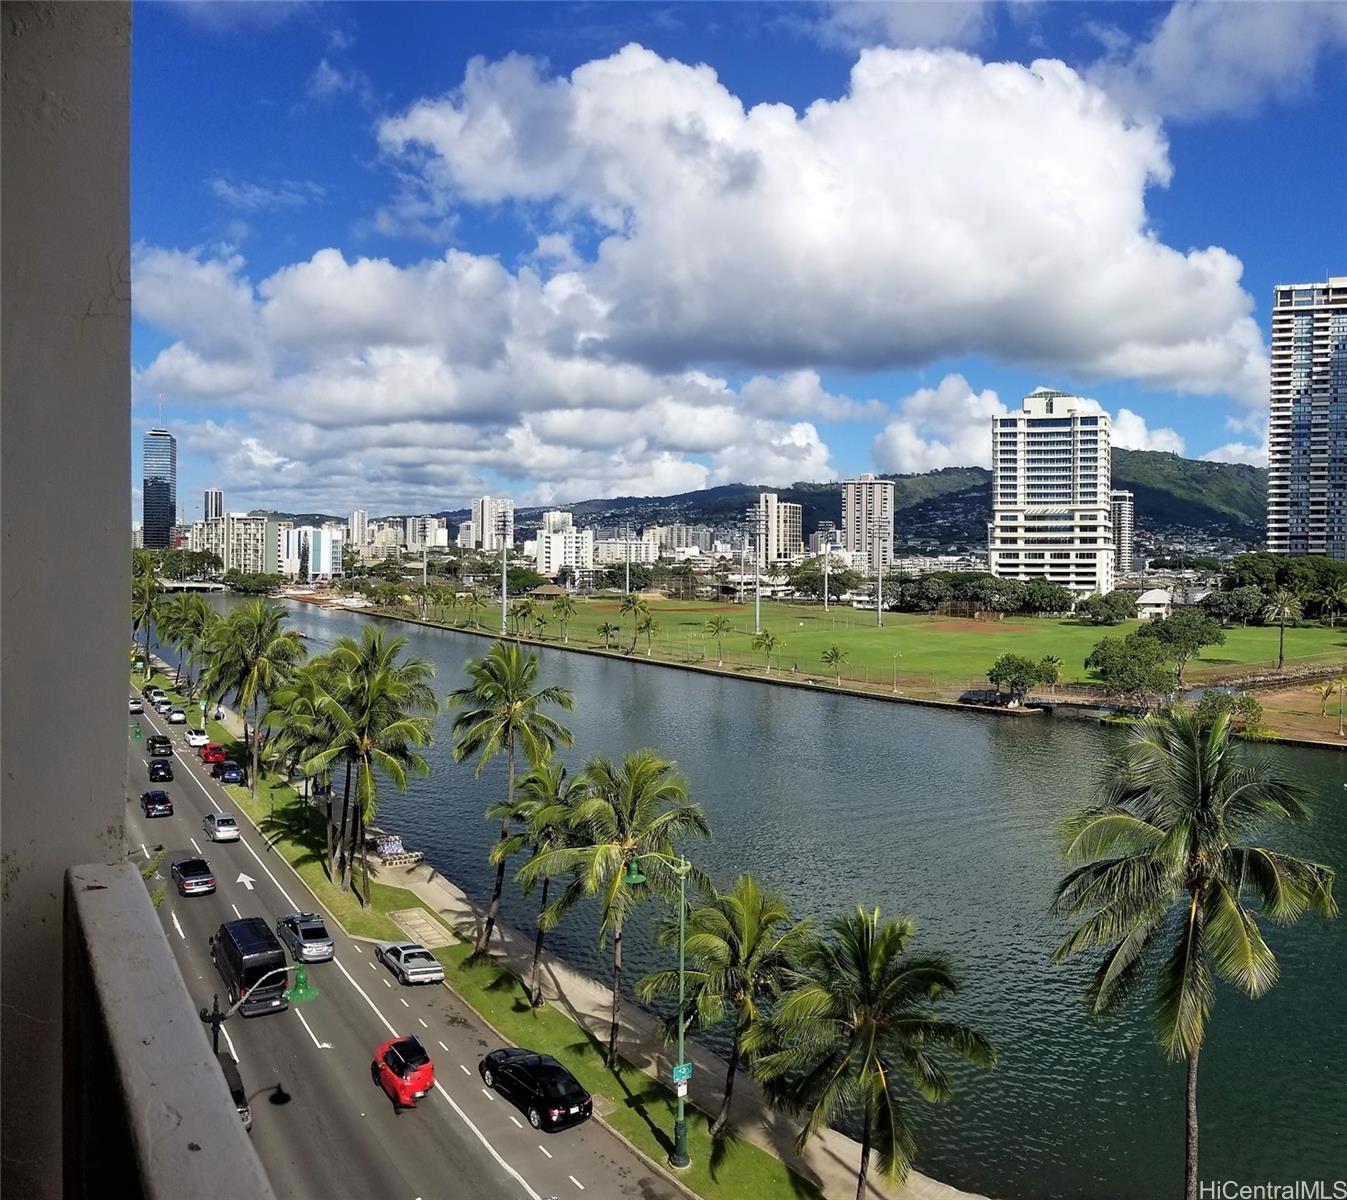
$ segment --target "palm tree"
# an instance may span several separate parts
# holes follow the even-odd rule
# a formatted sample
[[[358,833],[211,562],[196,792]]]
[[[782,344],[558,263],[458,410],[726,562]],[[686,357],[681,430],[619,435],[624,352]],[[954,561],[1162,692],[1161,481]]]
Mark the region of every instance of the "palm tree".
[[[1277,669],[1281,671],[1284,665],[1284,636],[1286,624],[1298,621],[1302,614],[1301,601],[1294,592],[1286,588],[1279,588],[1269,599],[1262,612],[1262,619],[1268,623],[1276,623],[1279,628],[1279,651]]]
[[[821,654],[821,661],[824,665],[834,669],[836,685],[840,687],[840,668],[848,661],[849,655],[846,650],[836,645],[831,645]]]
[[[1339,699],[1339,714],[1338,733],[1340,737],[1344,735],[1344,702],[1347,697],[1347,676],[1340,676],[1332,680]]]
[[[753,637],[752,643],[753,649],[762,650],[765,654],[765,673],[770,674],[771,662],[770,664],[771,655],[775,652],[784,644],[782,640],[767,629],[763,629]]]
[[[466,664],[471,683],[451,693],[446,704],[460,709],[452,723],[456,742],[453,753],[455,763],[477,755],[476,776],[501,752],[507,760],[506,816],[502,817],[499,840],[511,836],[517,749],[522,751],[530,768],[549,759],[557,746],[571,746],[572,732],[541,709],[550,705],[568,711],[574,706],[571,692],[558,686],[537,687],[538,659],[533,653],[525,655],[518,645],[496,641],[486,655]],[[503,857],[498,861],[494,888],[487,916],[474,948],[474,955],[481,955],[486,949],[498,914],[507,861]]]
[[[178,651],[178,660],[175,668],[174,685],[175,691],[180,684],[185,650],[189,636],[190,604],[191,597],[186,592],[179,592],[162,604],[158,613],[156,625],[158,636],[163,644],[170,645]]]
[[[568,624],[578,611],[574,598],[569,595],[557,596],[552,605],[552,615],[561,627],[563,644],[568,642]]]
[[[622,616],[631,615],[633,622],[633,632],[632,641],[628,653],[634,652],[639,634],[638,626],[642,619],[650,614],[650,607],[648,602],[641,596],[636,593],[629,593],[623,597],[620,605],[619,612]]]
[[[916,927],[906,916],[883,922],[879,910],[858,909],[831,922],[831,938],[816,938],[804,949],[799,967],[803,981],[783,999],[768,1040],[758,1052],[756,1069],[777,1102],[808,1117],[797,1139],[798,1150],[842,1112],[859,1114],[861,1146],[856,1197],[862,1197],[872,1151],[881,1175],[893,1182],[904,1181],[918,1151],[904,1102],[904,1078],[930,1103],[945,1102],[952,1095],[953,1081],[933,1051],[943,1048],[978,1066],[995,1065],[995,1051],[982,1035],[964,1025],[939,1019],[935,1009],[942,998],[958,991],[950,965],[941,957],[911,958],[904,953]]]
[[[509,838],[496,842],[489,859],[495,864],[530,845],[533,857],[550,850],[571,844],[575,810],[586,794],[579,780],[568,778],[565,766],[557,760],[549,760],[532,769],[520,779],[519,797],[509,819],[524,828]],[[582,895],[578,877],[573,877],[568,887],[549,906],[550,876],[543,875],[537,917],[537,925],[529,988],[531,1002],[534,1007],[542,1005],[541,960],[546,932],[554,927],[564,913]],[[487,815],[505,816],[503,804]],[[525,885],[526,894],[533,886]]]
[[[258,706],[286,682],[305,650],[296,633],[282,628],[286,613],[283,607],[258,599],[243,604],[214,628],[207,649],[211,660],[204,677],[207,693],[218,698],[234,691],[245,723],[245,744],[251,745],[252,767],[249,781],[251,793],[255,796],[259,750],[257,731]],[[254,728],[249,734],[249,714]]]
[[[653,648],[653,638],[661,632],[662,627],[652,614],[648,613],[641,618],[636,631],[647,638],[647,657],[651,656]]]
[[[534,635],[535,639],[540,641],[544,640],[544,631],[549,622],[545,614],[539,612],[533,618],[532,622]]]
[[[188,656],[189,688],[195,689],[196,683],[191,678],[191,667],[202,660],[202,653],[213,628],[222,618],[199,593],[189,595],[185,623],[185,633]]]
[[[1326,717],[1327,705],[1337,689],[1336,680],[1318,685],[1314,685],[1312,689],[1321,701],[1321,718]]]
[[[521,598],[510,603],[508,611],[508,618],[512,633],[516,636],[533,621],[537,611],[537,604],[529,598]]]
[[[1330,615],[1330,625],[1335,626],[1337,616],[1347,607],[1347,580],[1339,580],[1325,588],[1321,596],[1325,606]]]
[[[690,989],[689,1012],[676,1014],[674,1018],[709,1028],[731,1017],[734,1023],[722,1104],[710,1130],[718,1137],[728,1122],[735,1077],[746,1044],[765,1017],[763,1002],[776,1003],[793,977],[792,957],[811,934],[808,924],[795,920],[780,893],[764,889],[752,874],[743,874],[725,894],[710,890],[705,902],[688,911],[685,951],[693,966],[684,973]],[[647,1004],[657,996],[677,995],[679,972],[666,970],[647,975],[638,986],[638,993]],[[661,932],[661,941],[676,944],[679,923],[674,915]]]
[[[1055,689],[1062,679],[1063,661],[1059,655],[1046,655],[1039,661],[1042,674],[1042,680],[1049,685],[1051,690],[1055,695]]]
[[[274,750],[286,764],[288,776],[298,764],[305,770],[306,788],[311,774],[308,758],[330,747],[335,729],[323,713],[322,702],[332,685],[333,663],[329,656],[321,656],[303,663],[274,695],[266,720],[275,730]],[[327,795],[326,850],[330,873],[334,873],[335,854],[333,845],[332,794],[329,788]]]
[[[605,939],[611,933],[613,939],[612,1006],[607,1065],[616,1067],[621,998],[622,936],[627,915],[652,889],[671,896],[678,881],[671,862],[677,840],[691,836],[709,836],[710,830],[700,806],[688,799],[686,782],[672,764],[646,749],[626,755],[620,768],[603,755],[590,758],[581,779],[587,795],[574,811],[572,830],[577,844],[540,852],[519,873],[524,882],[547,875],[555,877],[576,873],[585,894],[599,896],[601,908],[600,938]],[[638,864],[646,882],[630,880],[629,869]]]
[[[1243,841],[1248,835],[1277,821],[1301,822],[1308,816],[1302,786],[1267,759],[1244,759],[1233,737],[1228,714],[1222,714],[1205,730],[1192,713],[1178,709],[1143,721],[1102,778],[1101,803],[1067,819],[1062,828],[1067,858],[1079,864],[1057,886],[1053,910],[1081,921],[1054,951],[1058,962],[1095,947],[1104,947],[1104,957],[1085,996],[1088,1010],[1098,1016],[1122,1006],[1141,981],[1150,953],[1163,938],[1173,937],[1172,949],[1157,971],[1153,1017],[1156,1037],[1170,1059],[1187,1059],[1185,1200],[1196,1199],[1198,1155],[1197,1072],[1213,996],[1212,971],[1252,997],[1261,996],[1275,984],[1279,969],[1245,897],[1256,896],[1265,917],[1290,924],[1311,908],[1325,916],[1336,915],[1331,868]]]
[[[733,628],[730,620],[721,613],[705,621],[704,632],[717,640],[718,654],[718,667],[723,667],[724,662],[723,643],[723,636]]]
[[[328,771],[339,760],[345,764],[342,821],[337,847],[342,859],[342,887],[348,889],[357,847],[362,861],[362,903],[370,904],[370,887],[364,831],[377,815],[379,774],[388,777],[400,791],[405,790],[408,770],[427,775],[430,767],[417,748],[430,745],[433,714],[439,708],[430,681],[434,674],[432,665],[419,657],[401,658],[407,643],[404,637],[387,637],[383,628],[365,628],[360,643],[347,636],[338,640],[329,655],[331,675],[316,705],[327,727],[327,747],[305,759],[306,774]],[[336,864],[329,860],[329,870],[335,878]],[[353,777],[355,806],[351,806]]]
[[[480,614],[487,605],[486,598],[479,592],[475,590],[462,599],[468,618],[468,624],[474,626],[481,627]]]
[[[610,622],[603,622],[598,627],[597,631],[604,639],[605,649],[611,649],[611,641],[614,636],[620,632],[620,626]]]
[[[148,647],[150,626],[156,623],[160,606],[160,591],[151,560],[151,569],[132,575],[131,613],[134,632],[143,632],[144,679],[149,679],[152,674]]]

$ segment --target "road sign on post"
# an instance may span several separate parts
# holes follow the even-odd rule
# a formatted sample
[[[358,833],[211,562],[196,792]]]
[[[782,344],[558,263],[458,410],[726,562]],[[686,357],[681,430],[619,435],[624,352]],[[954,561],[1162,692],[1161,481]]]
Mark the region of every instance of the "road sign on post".
[[[693,1072],[693,1064],[690,1062],[682,1062],[684,1063],[675,1064],[672,1069],[672,1079],[675,1084],[685,1084],[691,1079]]]
[[[675,1088],[676,1096],[682,1098],[687,1096],[688,1088],[688,1084],[684,1081],[680,1081],[675,1084]]]

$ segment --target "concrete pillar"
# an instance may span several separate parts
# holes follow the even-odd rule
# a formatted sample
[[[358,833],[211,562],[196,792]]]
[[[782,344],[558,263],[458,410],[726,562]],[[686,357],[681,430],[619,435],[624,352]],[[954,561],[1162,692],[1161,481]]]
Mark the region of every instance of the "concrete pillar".
[[[0,652],[3,656],[3,689],[0,693],[0,882],[3,888],[0,1143],[3,1194],[33,1200],[61,1196],[62,923],[64,871],[69,865],[123,860],[129,628],[130,466],[129,96],[131,14],[126,0],[95,4],[3,3],[3,76],[0,187],[0,339],[3,345],[0,422]]]

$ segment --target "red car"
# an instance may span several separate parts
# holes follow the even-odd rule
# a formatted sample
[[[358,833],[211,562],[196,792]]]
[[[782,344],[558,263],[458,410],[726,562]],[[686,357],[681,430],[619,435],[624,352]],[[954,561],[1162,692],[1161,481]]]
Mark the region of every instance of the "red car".
[[[219,744],[211,742],[202,746],[199,751],[200,758],[205,763],[211,764],[225,761],[225,755],[224,748]]]
[[[417,1101],[426,1095],[434,1084],[434,1067],[426,1051],[415,1036],[395,1038],[382,1044],[377,1051],[371,1068],[372,1076],[392,1101],[395,1112],[404,1107],[415,1107]]]

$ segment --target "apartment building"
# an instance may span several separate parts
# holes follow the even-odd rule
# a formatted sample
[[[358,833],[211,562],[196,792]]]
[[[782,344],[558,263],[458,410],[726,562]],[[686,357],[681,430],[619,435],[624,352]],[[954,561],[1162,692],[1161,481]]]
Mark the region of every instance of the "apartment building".
[[[1133,569],[1134,505],[1134,494],[1129,490],[1111,490],[1110,495],[1111,514],[1115,547],[1114,565],[1115,576],[1130,573]]]
[[[803,554],[802,517],[802,505],[795,503],[781,501],[776,493],[764,492],[759,494],[757,507],[749,513],[754,525],[758,560],[760,565],[796,558]]]
[[[842,539],[843,548],[865,564],[870,572],[888,568],[893,558],[895,521],[895,485],[893,481],[880,479],[871,473],[843,482],[843,516]]]

